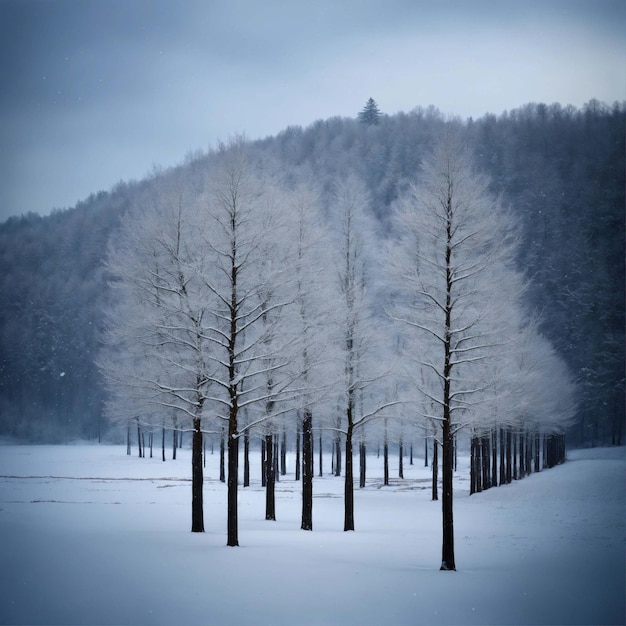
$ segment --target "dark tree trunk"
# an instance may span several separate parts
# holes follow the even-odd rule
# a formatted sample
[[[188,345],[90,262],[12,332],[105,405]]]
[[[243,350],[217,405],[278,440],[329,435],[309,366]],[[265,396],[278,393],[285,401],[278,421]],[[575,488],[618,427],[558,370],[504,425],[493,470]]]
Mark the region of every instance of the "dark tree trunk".
[[[342,468],[342,459],[341,444],[340,435],[336,434],[334,439],[335,445],[334,475],[338,478],[341,474]]]
[[[313,477],[314,471],[313,448],[312,415],[310,409],[305,409],[303,420],[302,437],[303,435],[302,450],[303,461],[302,466],[302,512],[301,529],[306,530],[313,530],[312,512],[313,506]],[[321,445],[320,447],[320,473],[321,471]]]
[[[403,464],[403,443],[402,438],[401,436],[399,443],[399,458],[398,475],[400,479],[404,479]]]
[[[499,484],[501,485],[506,483],[506,448],[505,433],[504,429],[500,428],[499,435],[500,443],[500,461],[499,480]]]
[[[295,478],[296,482],[300,481],[301,473],[301,457],[300,453],[301,445],[301,440],[300,427],[298,426],[296,430],[296,434],[295,449],[296,453],[295,464]]]
[[[227,545],[233,547],[239,545],[238,540],[238,509],[237,496],[239,440],[236,436],[236,430],[232,426],[229,428],[228,451],[228,462],[227,527]]]
[[[439,500],[438,495],[438,443],[436,439],[433,439],[433,454],[431,466],[432,472],[432,500],[435,501]]]
[[[518,458],[517,454],[518,450],[517,437],[518,437],[516,433],[512,433],[512,446],[513,464],[513,479],[516,480],[519,478],[518,462]]]
[[[428,467],[428,437],[424,437],[424,467]]]
[[[491,488],[490,465],[490,458],[489,437],[483,435],[481,443],[482,476],[482,484],[484,490]]]
[[[149,434],[149,445],[150,455],[149,453],[150,458],[153,458],[153,431],[151,430]]]
[[[282,433],[281,441],[280,458],[280,474],[284,477],[287,473],[287,465],[286,461],[287,453],[287,440],[286,429],[283,428]]]
[[[274,442],[274,454],[273,458],[274,462],[274,471],[273,478],[276,483],[280,480],[279,463],[279,444],[278,437],[273,438]]]
[[[476,437],[472,436],[470,439],[470,496],[477,492],[477,474],[476,467],[477,469],[476,448]]]
[[[194,420],[194,426],[192,446],[192,532],[204,532],[203,507],[203,472],[202,461],[203,437],[201,429],[201,419],[197,417]]]
[[[142,449],[142,438],[141,429],[138,420],[137,421],[137,436],[138,454],[139,458],[142,458],[143,454]]]
[[[220,440],[220,482],[226,482],[225,463],[225,436],[224,429],[222,428]]]
[[[364,488],[366,484],[366,445],[364,441],[361,441],[359,447],[360,471],[359,470],[360,477],[359,484],[360,488]]]
[[[319,476],[322,477],[323,475],[323,443],[322,434],[320,430],[319,439]]]
[[[164,463],[166,459],[165,446],[165,432],[166,430],[164,425],[163,424],[162,431],[162,460]]]
[[[493,430],[491,433],[492,456],[491,463],[492,461],[491,478],[491,486],[498,486],[498,471],[497,462],[498,458],[497,447],[497,431]]]
[[[274,521],[276,520],[275,511],[275,472],[276,468],[274,460],[274,454],[275,450],[272,432],[265,435],[266,462],[265,466],[266,480],[266,512],[265,519]]]
[[[388,441],[385,435],[385,439],[383,447],[383,453],[384,475],[384,485],[387,486],[389,485],[389,450]]]
[[[261,486],[266,488],[267,480],[266,457],[266,442],[264,436],[261,440]]]
[[[453,442],[453,437],[450,431],[450,417],[448,408],[444,404],[443,439],[443,462],[442,467],[443,473],[442,496],[442,517],[443,521],[442,544],[442,557],[441,570],[456,570],[454,546],[453,503],[453,452],[452,448]]]
[[[355,531],[354,520],[354,494],[353,471],[353,461],[352,446],[353,426],[349,423],[346,435],[345,462],[345,478],[344,527],[344,531]]]
[[[510,429],[507,429],[506,434],[506,483],[509,484],[512,482],[512,447],[513,449],[512,440],[512,433]]]
[[[175,421],[172,433],[172,459],[176,461],[177,455],[177,440],[178,442],[177,434],[177,430],[176,423]]]
[[[249,433],[247,430],[244,435],[244,460],[243,483],[243,487],[248,487],[250,484],[250,473],[249,450]]]
[[[411,466],[414,465],[413,450],[413,442],[411,442],[410,445],[410,464]]]
[[[132,454],[131,445],[131,428],[129,423],[127,426],[127,440],[126,438],[127,444],[127,455],[131,455]]]
[[[540,465],[540,437],[538,433],[535,434],[534,455],[534,471],[539,472],[541,468]]]

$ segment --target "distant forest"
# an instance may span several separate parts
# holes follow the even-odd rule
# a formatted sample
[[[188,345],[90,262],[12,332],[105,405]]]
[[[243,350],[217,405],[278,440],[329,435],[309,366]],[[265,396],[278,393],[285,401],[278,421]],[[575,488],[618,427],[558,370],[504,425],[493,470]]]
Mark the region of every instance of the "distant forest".
[[[478,169],[490,177],[492,190],[518,218],[521,242],[518,265],[529,281],[528,304],[542,316],[542,331],[568,365],[577,386],[577,418],[568,435],[569,445],[597,445],[623,443],[624,421],[625,271],[625,102],[609,106],[593,100],[580,109],[558,105],[530,104],[504,114],[453,122],[461,125]],[[108,244],[119,232],[122,217],[155,182],[153,176],[141,181],[120,184],[110,191],[96,193],[74,207],[43,217],[33,214],[8,219],[0,227],[0,434],[38,441],[62,441],[74,438],[99,438],[107,433],[104,385],[94,361],[101,344],[104,308],[110,296],[103,264]],[[256,159],[275,162],[286,178],[314,181],[324,199],[337,177],[358,176],[370,192],[371,208],[378,220],[381,245],[389,229],[391,207],[417,172],[422,159],[447,121],[435,108],[418,108],[408,113],[319,120],[307,128],[289,127],[276,136],[250,143]],[[200,189],[214,152],[192,154],[183,164],[159,175],[183,176]]]

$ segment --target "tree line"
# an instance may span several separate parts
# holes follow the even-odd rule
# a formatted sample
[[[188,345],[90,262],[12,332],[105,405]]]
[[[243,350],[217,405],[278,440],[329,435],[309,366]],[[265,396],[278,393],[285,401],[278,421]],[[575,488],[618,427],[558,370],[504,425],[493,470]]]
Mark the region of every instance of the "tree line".
[[[571,446],[623,443],[624,409],[624,104],[609,106],[593,101],[581,109],[555,105],[531,104],[515,110],[462,123],[477,169],[490,176],[489,188],[518,217],[521,242],[517,249],[517,264],[530,281],[524,297],[529,307],[541,310],[540,330],[566,362],[578,385],[577,421],[566,433]],[[44,219],[34,214],[13,218],[0,225],[1,292],[0,305],[0,432],[36,440],[63,440],[69,437],[98,437],[106,432],[103,385],[93,359],[98,350],[103,308],[110,296],[101,268],[107,241],[118,236],[121,217],[153,181],[123,183],[110,191],[97,193],[70,210],[58,210]],[[258,160],[270,158],[283,164],[285,174],[298,179],[306,169],[326,202],[335,179],[354,174],[365,184],[376,219],[376,235],[385,237],[390,227],[391,206],[407,188],[422,159],[446,121],[434,108],[416,110],[391,116],[376,114],[376,124],[361,124],[357,119],[335,118],[319,121],[307,128],[290,127],[277,136],[250,144]],[[198,182],[217,152],[192,154],[177,170],[186,170],[191,180]]]
[[[119,236],[110,242],[104,270],[113,294],[105,313],[104,346],[97,361],[108,388],[108,420],[192,431],[192,532],[204,531],[202,440],[207,432],[222,433],[227,455],[227,546],[238,546],[239,440],[260,433],[265,457],[266,519],[275,519],[275,442],[288,422],[302,435],[302,529],[312,531],[313,426],[334,433],[337,470],[344,447],[344,531],[355,530],[353,445],[366,442],[365,431],[375,422],[412,432],[428,429],[442,452],[442,570],[455,570],[453,511],[453,458],[459,433],[505,428],[534,436],[563,434],[575,413],[574,386],[565,366],[541,333],[537,321],[524,302],[526,280],[516,266],[518,240],[515,219],[490,192],[488,179],[476,170],[460,124],[446,123],[403,195],[394,203],[383,247],[366,185],[356,175],[335,179],[324,194],[313,179],[284,172],[279,162],[259,161],[242,137],[223,145],[199,181],[190,179],[187,171],[156,173],[152,183],[125,216]]]

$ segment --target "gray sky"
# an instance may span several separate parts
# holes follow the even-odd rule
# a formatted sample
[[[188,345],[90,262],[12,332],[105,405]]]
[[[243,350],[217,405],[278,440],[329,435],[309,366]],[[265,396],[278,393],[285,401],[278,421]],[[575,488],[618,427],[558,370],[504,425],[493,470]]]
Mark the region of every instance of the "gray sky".
[[[620,0],[245,0],[0,0],[0,222],[12,215],[70,207],[93,192],[110,189],[117,181],[143,178],[154,163],[166,166],[180,163],[190,150],[205,149],[235,133],[245,132],[250,140],[275,134],[289,125],[305,125],[334,115],[354,117],[371,95],[386,114],[434,104],[445,114],[479,117],[488,112],[500,113],[532,101],[580,106],[594,97],[607,103],[626,99],[626,2]]]

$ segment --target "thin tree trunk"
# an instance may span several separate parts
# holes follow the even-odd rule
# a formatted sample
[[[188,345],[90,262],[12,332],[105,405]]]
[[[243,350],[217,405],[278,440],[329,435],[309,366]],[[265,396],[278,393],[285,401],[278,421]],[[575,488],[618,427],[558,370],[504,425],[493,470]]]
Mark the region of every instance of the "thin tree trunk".
[[[305,409],[303,420],[303,439],[302,454],[303,458],[302,471],[302,511],[301,530],[313,530],[312,512],[313,506],[313,478],[314,470],[313,447],[312,414],[309,409]],[[321,446],[320,444],[320,476],[321,474]]]
[[[428,467],[428,437],[424,437],[424,467]]]
[[[287,429],[283,428],[282,433],[281,443],[280,458],[280,474],[284,477],[287,473],[287,464],[286,460],[287,456],[287,437],[286,430]]]
[[[432,500],[437,502],[438,498],[438,464],[439,466],[438,457],[438,443],[436,439],[433,439],[433,452],[431,465],[432,475]]]
[[[492,463],[491,478],[492,486],[498,486],[498,474],[497,461],[498,457],[497,444],[497,430],[492,430],[490,435],[492,444]]]
[[[300,426],[298,425],[296,429],[296,436],[295,449],[296,453],[295,464],[295,479],[297,483],[300,480],[301,474],[301,456],[300,452],[301,446],[301,441]]]
[[[194,420],[194,427],[192,445],[192,532],[204,532],[203,507],[203,472],[202,461],[203,437],[201,429],[201,419],[197,416]]]
[[[506,481],[509,485],[512,481],[513,474],[512,473],[512,451],[513,447],[512,442],[512,433],[510,429],[507,429],[506,434]]]
[[[472,436],[470,439],[470,496],[477,492],[477,475],[476,467],[477,469],[476,452],[476,437]]]
[[[500,434],[500,460],[499,485],[506,484],[506,449],[505,432],[503,428],[500,428],[499,432]]]
[[[166,428],[165,430],[165,425],[163,425],[162,430],[162,461],[164,462],[166,461],[165,444],[165,434]]]
[[[239,438],[235,436],[236,432],[232,424],[229,428],[228,449],[228,463],[227,526],[227,545],[233,547],[239,545],[238,540],[238,507],[237,496],[238,468]]]
[[[353,462],[352,445],[353,427],[350,422],[352,418],[349,418],[348,428],[346,435],[345,462],[344,517],[344,531],[355,531],[354,520],[354,495],[353,472]]]
[[[383,452],[384,474],[384,485],[387,486],[389,485],[389,449],[388,442],[385,435],[385,440],[383,446]]]
[[[365,441],[361,440],[359,448],[360,470],[360,477],[359,484],[360,488],[364,488],[366,485],[366,446]]]
[[[410,445],[410,464],[411,466],[414,465],[413,450],[413,442],[411,442]]]
[[[334,471],[334,475],[338,478],[341,474],[342,468],[342,459],[341,442],[339,432],[335,436],[335,452]]]
[[[402,437],[400,437],[399,446],[399,458],[398,475],[400,479],[404,479],[403,464],[403,442]]]
[[[131,428],[129,423],[127,426],[127,455],[131,455],[132,454],[131,445]]]
[[[265,436],[261,440],[261,477],[262,475],[261,484],[262,487],[266,487],[267,481],[266,457],[266,445]]]
[[[323,442],[321,430],[320,429],[319,440],[319,476],[322,477],[323,475]]]
[[[275,521],[275,472],[276,468],[274,460],[274,454],[275,450],[272,432],[265,435],[266,463],[266,512],[265,519]]]
[[[248,487],[250,484],[250,473],[249,450],[249,433],[247,430],[244,435],[244,462],[243,483],[243,487]]]
[[[220,482],[226,482],[225,463],[225,437],[224,428],[222,428],[220,440]]]

